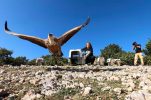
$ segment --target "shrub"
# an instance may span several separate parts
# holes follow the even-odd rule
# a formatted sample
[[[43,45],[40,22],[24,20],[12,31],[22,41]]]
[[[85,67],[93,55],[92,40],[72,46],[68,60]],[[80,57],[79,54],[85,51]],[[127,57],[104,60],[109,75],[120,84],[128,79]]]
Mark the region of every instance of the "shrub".
[[[145,56],[144,59],[144,63],[147,65],[151,65],[151,55],[147,56]]]
[[[13,65],[15,66],[26,65],[28,63],[28,59],[27,61],[26,57],[20,57],[22,56],[14,58]]]
[[[127,65],[133,65],[134,64],[133,61],[134,63],[134,58],[135,54],[131,52],[125,52],[120,55],[122,56],[118,58],[121,59],[122,63],[122,64]]]
[[[56,65],[64,65],[68,63],[68,60],[66,58],[51,56],[53,55],[45,55],[47,56],[42,56],[43,59],[44,57],[45,65],[53,65],[51,66]]]

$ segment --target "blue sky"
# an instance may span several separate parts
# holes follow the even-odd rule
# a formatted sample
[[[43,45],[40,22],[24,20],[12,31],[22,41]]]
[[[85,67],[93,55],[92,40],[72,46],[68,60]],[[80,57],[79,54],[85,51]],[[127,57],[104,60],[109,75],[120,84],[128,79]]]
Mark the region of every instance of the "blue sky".
[[[114,43],[119,45],[126,51],[132,51],[131,45],[134,40],[141,44],[144,49],[147,40],[151,37],[151,0],[0,0],[0,47],[3,47],[13,51],[14,52],[13,57],[21,56],[25,56],[30,59],[36,58],[44,55],[49,54],[48,50],[36,45],[24,40],[22,40],[14,36],[6,34],[3,29],[4,28],[4,24],[7,19],[8,25],[10,29],[16,32],[28,35],[36,36],[42,38],[47,38],[48,32],[53,33],[57,37],[58,37],[70,29],[83,23],[89,15],[91,17],[91,21],[88,26],[84,28],[80,31],[65,44],[62,48],[65,57],[68,57],[68,53],[70,49],[76,49],[83,48],[88,40],[92,43],[94,51],[94,55],[100,55],[100,49],[102,49],[109,44]]]

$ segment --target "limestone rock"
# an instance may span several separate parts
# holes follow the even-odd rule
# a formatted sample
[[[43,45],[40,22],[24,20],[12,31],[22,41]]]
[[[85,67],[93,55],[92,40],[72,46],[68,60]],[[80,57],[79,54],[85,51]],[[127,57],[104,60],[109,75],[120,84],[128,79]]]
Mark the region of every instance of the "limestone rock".
[[[29,81],[31,83],[29,84],[37,85],[40,80],[41,79],[33,79]]]
[[[149,92],[140,90],[141,91],[134,91],[130,94],[126,96],[125,100],[151,100],[151,94]]]
[[[38,97],[37,96],[33,90],[30,90],[30,92],[29,90],[21,100],[34,100]]]
[[[110,91],[111,87],[109,86],[103,88],[100,90],[105,91]]]
[[[122,91],[122,89],[120,88],[114,88],[113,90],[116,94],[120,95]]]
[[[83,96],[85,96],[91,93],[92,89],[91,87],[87,87],[84,89]]]
[[[82,83],[81,83],[78,85],[82,88],[84,88],[84,84]]]

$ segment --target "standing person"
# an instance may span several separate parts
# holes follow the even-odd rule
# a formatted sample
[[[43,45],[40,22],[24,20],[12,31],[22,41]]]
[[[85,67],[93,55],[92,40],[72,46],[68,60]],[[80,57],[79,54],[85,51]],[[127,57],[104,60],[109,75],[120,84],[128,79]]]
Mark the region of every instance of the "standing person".
[[[86,45],[86,47],[85,47],[81,50],[85,52],[84,56],[85,64],[91,63],[92,65],[94,63],[95,57],[93,55],[93,50],[92,46],[90,42],[87,42]]]
[[[134,64],[135,65],[137,65],[138,58],[140,58],[142,67],[144,64],[143,58],[142,54],[141,45],[136,43],[137,42],[133,42],[132,46],[133,44],[133,50],[135,50]]]

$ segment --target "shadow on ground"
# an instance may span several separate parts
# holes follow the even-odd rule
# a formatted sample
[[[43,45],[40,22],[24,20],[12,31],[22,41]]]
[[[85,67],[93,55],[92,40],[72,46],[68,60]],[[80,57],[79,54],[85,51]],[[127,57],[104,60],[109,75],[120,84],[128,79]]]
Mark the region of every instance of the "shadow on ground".
[[[123,68],[94,68],[96,69],[92,68],[66,68],[56,67],[52,68],[54,67],[50,68],[47,68],[47,71],[54,71],[52,70],[59,71],[63,71],[76,72],[87,72],[91,71],[95,72],[104,71],[114,71],[112,72],[117,71],[123,70]]]

